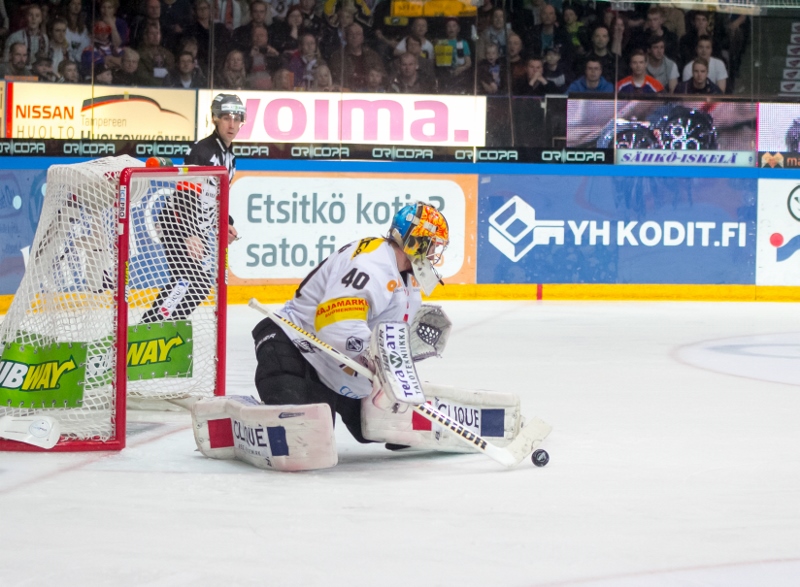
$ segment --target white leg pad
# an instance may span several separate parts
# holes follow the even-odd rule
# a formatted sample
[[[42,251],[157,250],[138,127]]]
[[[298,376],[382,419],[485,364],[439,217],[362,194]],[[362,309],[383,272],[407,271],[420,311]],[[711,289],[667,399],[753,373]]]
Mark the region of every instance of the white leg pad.
[[[520,399],[515,394],[484,391],[472,391],[424,382],[423,388],[428,403],[438,410],[497,446],[505,446],[517,436],[521,428]],[[375,407],[371,396],[362,400],[362,432],[366,438],[375,441],[406,445],[417,448],[449,452],[471,452],[471,449],[441,425],[433,423],[411,410],[404,413],[396,413]]]
[[[331,410],[327,404],[294,405],[271,406],[262,404],[250,396],[226,396],[200,399],[192,407],[191,412],[196,443],[201,453],[207,457],[219,459],[238,459],[259,468],[286,471],[316,470],[335,466],[338,461]]]

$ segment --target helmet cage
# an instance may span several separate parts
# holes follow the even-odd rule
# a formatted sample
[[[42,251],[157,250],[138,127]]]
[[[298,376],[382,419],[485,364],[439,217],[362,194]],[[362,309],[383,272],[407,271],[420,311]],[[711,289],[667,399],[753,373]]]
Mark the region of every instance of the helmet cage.
[[[439,238],[430,236],[425,236],[421,237],[410,235],[405,240],[403,250],[407,255],[416,256],[427,259],[433,265],[438,264],[441,260],[448,243]]]

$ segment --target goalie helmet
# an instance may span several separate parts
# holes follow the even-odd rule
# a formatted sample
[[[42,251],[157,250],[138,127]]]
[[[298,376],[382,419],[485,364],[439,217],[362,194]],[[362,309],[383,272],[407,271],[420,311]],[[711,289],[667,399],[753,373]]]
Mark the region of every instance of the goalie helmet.
[[[441,261],[443,253],[449,242],[449,229],[448,224],[442,213],[433,206],[424,202],[417,202],[405,206],[397,212],[392,222],[388,238],[397,244],[411,261],[413,273],[426,295],[430,295],[437,284],[442,282],[434,266]]]
[[[215,96],[212,102],[211,109],[212,118],[221,118],[224,114],[240,115],[243,123],[246,119],[246,109],[239,97],[234,94],[226,94],[222,93]]]

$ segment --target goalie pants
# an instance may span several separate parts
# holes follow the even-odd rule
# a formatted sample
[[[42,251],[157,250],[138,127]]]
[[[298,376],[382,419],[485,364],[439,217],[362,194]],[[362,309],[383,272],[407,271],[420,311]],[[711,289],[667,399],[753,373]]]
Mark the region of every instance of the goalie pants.
[[[340,395],[323,384],[314,368],[303,358],[302,354],[280,327],[267,317],[255,327],[252,334],[255,342],[255,351],[258,362],[255,374],[255,382],[260,398],[266,404],[270,405],[327,403],[334,415],[338,413],[352,436],[361,443],[372,442],[364,438],[361,427],[361,400]]]
[[[207,297],[210,291],[212,283],[209,275],[197,261],[188,255],[185,246],[177,243],[178,239],[174,237],[164,238],[164,250],[171,277],[170,282],[162,288],[150,309],[144,313],[141,323],[150,323],[162,320],[179,320],[188,318],[191,314]],[[169,311],[168,315],[162,314],[161,309],[165,304],[169,306],[174,305]]]

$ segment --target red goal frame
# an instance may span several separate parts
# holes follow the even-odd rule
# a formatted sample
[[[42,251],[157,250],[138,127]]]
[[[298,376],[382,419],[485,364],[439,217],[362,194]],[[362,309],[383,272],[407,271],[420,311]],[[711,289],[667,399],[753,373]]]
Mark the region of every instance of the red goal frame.
[[[106,441],[91,439],[70,440],[62,438],[51,450],[7,439],[0,439],[0,451],[49,452],[117,451],[126,447],[127,371],[128,313],[128,274],[130,227],[130,202],[131,184],[134,179],[156,179],[166,177],[197,176],[216,177],[219,183],[219,225],[217,230],[219,258],[216,287],[217,307],[217,366],[214,395],[225,396],[228,255],[227,222],[229,215],[229,178],[227,168],[219,166],[175,166],[158,168],[144,167],[125,167],[120,173],[115,205],[116,210],[118,263],[117,270],[117,290],[114,294],[117,310],[116,320],[117,328],[116,359],[117,371],[114,384],[115,407],[112,415],[113,435]],[[43,410],[41,415],[47,415],[47,411]]]

